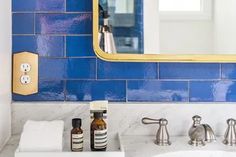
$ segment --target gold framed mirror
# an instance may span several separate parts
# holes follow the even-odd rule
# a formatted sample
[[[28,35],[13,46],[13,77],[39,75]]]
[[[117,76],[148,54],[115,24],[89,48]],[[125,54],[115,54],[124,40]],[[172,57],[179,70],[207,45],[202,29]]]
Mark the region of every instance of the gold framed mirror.
[[[205,63],[203,62],[211,63],[209,62],[219,63],[217,62],[223,63],[236,62],[236,49],[234,55],[232,52],[224,54],[220,53],[209,53],[205,54],[201,53],[197,53],[189,54],[185,52],[183,53],[167,53],[149,54],[145,54],[123,53],[108,53],[104,51],[105,50],[101,48],[100,41],[100,24],[99,20],[100,14],[100,5],[99,7],[100,0],[93,0],[93,44],[94,50],[97,56],[103,60],[107,61],[120,62],[192,62]],[[210,1],[208,0],[198,0],[201,1]],[[141,0],[144,1],[151,1],[149,0]],[[132,13],[132,9],[128,9],[131,10]],[[197,18],[200,16],[196,16]],[[236,42],[235,45],[236,47]],[[223,53],[223,48],[222,51]]]

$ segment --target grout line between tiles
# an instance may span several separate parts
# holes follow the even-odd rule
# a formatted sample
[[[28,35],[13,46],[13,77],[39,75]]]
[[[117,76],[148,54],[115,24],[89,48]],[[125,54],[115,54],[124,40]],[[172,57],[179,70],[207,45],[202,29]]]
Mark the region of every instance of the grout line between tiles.
[[[67,0],[64,0],[64,4],[65,4],[64,8],[64,12],[67,12]]]
[[[211,82],[222,81],[220,80],[165,80],[149,79],[124,79],[126,78],[116,79],[112,78],[102,79],[103,78],[96,79],[96,77],[94,78],[84,78],[80,79],[82,78],[66,79],[67,80],[76,80],[74,81],[79,80],[77,81],[84,80],[82,81],[90,80],[105,81],[125,81],[123,80],[132,81],[148,81],[163,82]],[[236,82],[236,79],[232,79],[234,80],[221,80],[224,81],[231,81]],[[49,80],[58,80],[55,78],[51,79]],[[45,80],[48,78],[41,78]]]
[[[66,98],[67,92],[66,94],[67,90],[66,92],[67,81],[65,79],[64,82],[64,101],[66,101],[67,97]]]
[[[92,36],[92,34],[40,34],[34,33],[36,34],[11,34],[14,36],[31,36],[35,35],[42,36],[66,36],[64,35],[69,36],[76,36],[74,37],[81,36]]]
[[[96,80],[98,80],[98,60],[96,56],[96,65],[95,69],[96,67],[95,71],[96,75],[95,73],[96,77]]]
[[[222,76],[222,64],[220,64],[220,70],[219,68],[220,77],[221,81],[223,79]]]
[[[65,59],[67,56],[67,38],[65,34],[64,36],[64,53],[63,54]]]
[[[36,33],[36,14],[34,12],[34,36]]]
[[[105,79],[89,78],[73,78],[75,79],[71,78],[73,79],[67,79],[65,80],[72,81],[128,81],[126,82],[131,81],[155,81],[155,80],[139,79]],[[169,83],[174,82],[186,82],[190,83],[192,82],[196,82],[196,80],[192,80],[178,81],[160,81],[156,80],[156,82],[171,82]],[[54,78],[40,78],[40,80],[45,81],[53,81],[58,80],[60,79]],[[198,82],[212,82],[217,81],[219,80],[206,81],[208,80],[202,80]],[[231,81],[236,82],[235,78],[234,80],[221,80],[224,81]]]
[[[96,57],[92,56],[88,56],[74,57],[66,57],[65,58],[64,53],[62,57],[53,57],[49,56],[51,57],[47,56],[40,56],[41,58],[52,59],[64,59],[68,58],[73,59],[96,59]]]
[[[126,86],[125,90],[126,96],[126,102],[128,102],[128,80],[126,80]]]
[[[82,12],[78,11],[79,12],[73,11],[69,11],[63,10],[65,11],[15,11],[11,13],[18,14],[30,14],[34,13],[39,14],[89,14],[87,13],[91,14],[94,12],[90,11],[85,12],[87,11]]]
[[[190,102],[190,81],[188,81],[188,102]]]

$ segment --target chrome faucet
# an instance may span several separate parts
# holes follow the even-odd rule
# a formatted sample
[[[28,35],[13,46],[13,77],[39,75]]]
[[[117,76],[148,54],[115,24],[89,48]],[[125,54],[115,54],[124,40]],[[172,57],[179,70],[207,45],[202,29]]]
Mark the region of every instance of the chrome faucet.
[[[159,124],[159,127],[157,131],[155,143],[156,144],[160,146],[166,146],[171,145],[169,134],[167,128],[168,121],[167,120],[162,118],[160,119],[156,119],[146,118],[146,117],[142,119],[142,123],[145,124]]]
[[[236,145],[236,130],[235,128],[236,124],[236,120],[234,119],[228,119],[227,121],[228,127],[225,133],[224,140],[223,142],[225,145],[234,146]]]
[[[197,115],[192,118],[193,120],[193,124],[189,131],[189,135],[190,139],[189,144],[195,146],[204,146],[206,142],[209,143],[215,141],[216,141],[216,139],[213,131],[211,127],[207,124],[201,124],[201,117]]]

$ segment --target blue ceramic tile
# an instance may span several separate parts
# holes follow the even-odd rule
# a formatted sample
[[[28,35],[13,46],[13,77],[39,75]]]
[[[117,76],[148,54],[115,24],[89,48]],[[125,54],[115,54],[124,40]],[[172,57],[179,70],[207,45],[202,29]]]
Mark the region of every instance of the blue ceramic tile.
[[[127,93],[128,101],[140,101],[145,102],[143,101],[152,102],[180,102],[178,101],[183,102],[188,101],[188,83],[186,82],[166,81],[149,81],[146,80],[142,81],[128,81],[128,86]]]
[[[64,101],[64,96],[65,98],[64,91],[64,85],[63,81],[40,81],[39,84],[39,92],[36,94],[31,95],[27,96],[20,95],[16,94],[13,94],[12,97],[13,101]]]
[[[35,36],[20,36],[16,35],[18,36],[13,36],[12,39],[12,50],[14,53],[17,52],[25,51],[34,52],[36,53],[36,47],[35,40]]]
[[[192,64],[168,63],[160,63],[160,79],[219,79],[220,77],[220,65],[218,64]]]
[[[154,79],[158,78],[158,67],[156,63],[119,63],[107,62],[100,60],[98,60],[98,78],[101,79]]]
[[[53,80],[53,79],[57,80],[66,79],[95,79],[96,75],[96,59],[94,58],[72,58],[68,59],[64,58],[65,59],[47,58],[40,58],[39,63],[39,78],[45,80]]]
[[[35,0],[36,2],[36,11],[64,11],[65,9],[65,0],[47,0],[47,2],[44,1],[46,0]]]
[[[41,35],[35,36],[22,36],[16,35],[18,36],[13,36],[13,52],[26,51],[28,51],[37,53],[41,56],[54,57],[63,57],[64,55],[64,37],[60,36],[45,36]]]
[[[13,12],[24,11],[34,11],[35,9],[35,2],[37,1],[33,0],[12,0],[12,10]]]
[[[74,14],[76,13],[72,14],[37,14],[36,17],[36,33],[41,34],[91,34],[92,32],[92,14],[90,13],[82,13]]]
[[[72,101],[87,101],[100,100],[119,101],[125,101],[126,99],[126,93],[125,91],[126,85],[125,81],[67,81],[66,88],[66,96],[67,100]]]
[[[70,36],[66,37],[66,51],[67,49],[66,55],[69,57],[78,57],[91,56],[95,56],[93,49],[92,42],[92,36]]]
[[[67,0],[67,11],[76,12],[92,12],[92,0]]]
[[[34,34],[34,14],[28,13],[14,13],[12,16],[12,28],[13,34]]]
[[[200,81],[198,82],[191,82],[190,85],[190,101],[195,102],[226,102],[224,101],[231,102],[235,102],[236,100],[236,82],[230,81],[208,81],[210,82],[204,81]]]
[[[66,75],[65,76],[66,70],[66,64],[67,60],[65,59],[46,58],[45,58],[40,58],[39,61],[39,79],[44,80],[60,80],[64,79]]]
[[[63,0],[31,0],[12,0],[12,8],[14,12],[29,11],[64,11],[65,9],[65,1]]]
[[[66,79],[95,79],[96,77],[96,59],[94,58],[72,58],[68,59],[66,67]]]
[[[236,64],[222,64],[222,78],[225,79],[236,79]]]

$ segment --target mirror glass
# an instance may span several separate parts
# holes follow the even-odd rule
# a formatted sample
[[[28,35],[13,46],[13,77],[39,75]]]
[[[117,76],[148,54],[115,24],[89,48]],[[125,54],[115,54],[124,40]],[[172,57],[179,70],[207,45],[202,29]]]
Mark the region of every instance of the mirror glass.
[[[99,0],[99,41],[100,48],[107,53],[112,54],[195,54],[236,54],[236,0]]]

